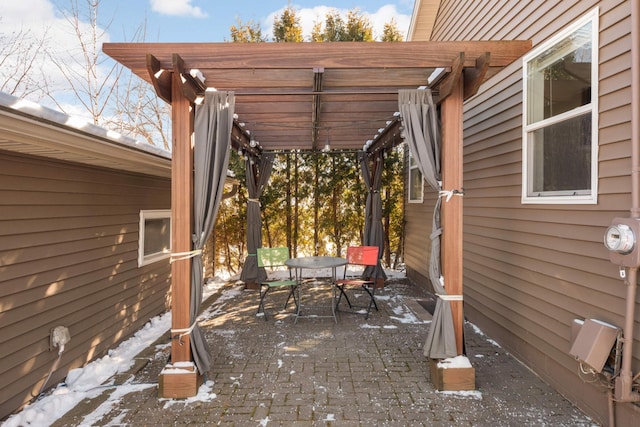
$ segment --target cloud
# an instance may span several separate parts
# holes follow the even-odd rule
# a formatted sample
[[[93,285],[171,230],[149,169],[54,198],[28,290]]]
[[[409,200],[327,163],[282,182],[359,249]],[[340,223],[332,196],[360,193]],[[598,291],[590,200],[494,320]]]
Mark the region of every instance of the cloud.
[[[208,16],[200,7],[194,6],[191,4],[193,0],[150,0],[151,7],[153,11],[164,15],[175,16],[182,16],[200,18],[204,18]]]
[[[66,82],[59,69],[50,60],[51,56],[70,68],[74,68],[77,73],[85,60],[78,36],[67,20],[55,8],[51,0],[22,0],[17,2],[0,2],[0,37],[5,41],[12,40],[14,34],[23,34],[25,45],[22,51],[26,53],[29,45],[43,43],[42,50],[36,62],[37,68],[48,77],[49,83],[56,87],[60,85],[64,86]],[[89,23],[83,20],[83,11],[79,11],[78,29],[84,38],[90,37],[94,30]],[[108,35],[103,28],[96,28],[100,43],[108,41]],[[15,58],[16,62],[21,59]]]
[[[374,38],[378,39],[382,36],[385,23],[389,23],[393,18],[398,28],[405,38],[410,24],[411,16],[398,13],[395,5],[385,5],[373,13],[364,13],[371,21],[373,28]]]
[[[90,118],[86,110],[75,95],[61,67],[67,72],[67,76],[85,76],[88,72],[88,66],[85,60],[85,54],[77,33],[51,0],[22,0],[15,2],[0,2],[0,43],[19,40],[22,44],[15,55],[5,58],[3,66],[0,70],[0,84],[8,82],[7,91],[14,86],[12,74],[24,72],[25,57],[30,60],[37,48],[37,52],[31,70],[26,74],[30,80],[34,80],[37,86],[37,90],[16,89],[15,95],[24,96],[30,100],[55,109],[62,109],[68,114]],[[85,18],[85,10],[79,10],[78,15],[78,30],[86,43],[90,46],[94,29]],[[102,54],[98,52],[101,57],[94,71],[100,81],[109,80],[109,72],[113,62],[102,60]],[[109,35],[102,26],[95,29],[98,39],[98,46],[109,41]],[[48,93],[56,99],[56,104],[45,94]]]
[[[48,21],[54,17],[54,7],[49,0],[22,0],[20,1],[5,1],[0,3],[0,22],[3,32],[21,27],[42,26],[42,23]]]
[[[411,16],[399,13],[394,5],[386,5],[381,7],[376,12],[368,12],[360,9],[360,14],[369,19],[372,25],[374,39],[379,40],[383,33],[384,24],[389,22],[394,18],[399,31],[406,37],[411,18]],[[300,18],[303,33],[304,40],[309,40],[313,27],[316,22],[324,22],[326,14],[336,9],[341,16],[346,22],[349,9],[343,9],[325,6],[318,6],[311,8],[297,8],[294,4],[293,7]],[[271,35],[275,18],[281,16],[284,7],[271,13],[260,23],[264,33]]]

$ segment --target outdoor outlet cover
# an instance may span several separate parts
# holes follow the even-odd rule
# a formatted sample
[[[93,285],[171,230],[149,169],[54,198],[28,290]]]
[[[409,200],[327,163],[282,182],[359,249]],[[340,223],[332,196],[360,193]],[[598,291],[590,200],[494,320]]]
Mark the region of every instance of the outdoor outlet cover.
[[[62,346],[66,344],[70,341],[70,333],[68,328],[64,326],[58,326],[53,328],[50,336],[51,340],[50,345],[50,350],[52,350],[56,347]]]

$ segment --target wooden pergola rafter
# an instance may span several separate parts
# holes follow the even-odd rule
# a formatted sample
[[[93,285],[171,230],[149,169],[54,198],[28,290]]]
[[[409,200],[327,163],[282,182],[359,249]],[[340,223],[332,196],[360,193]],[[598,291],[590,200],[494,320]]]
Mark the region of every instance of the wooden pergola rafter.
[[[333,43],[108,43],[103,47],[106,53],[129,68],[137,75],[153,85],[159,97],[171,103],[171,74],[176,54],[180,57],[184,80],[190,80],[195,92],[209,88],[235,92],[237,116],[262,147],[269,150],[321,150],[329,140],[332,151],[361,149],[366,141],[375,139],[397,110],[397,94],[399,89],[412,89],[429,85],[429,77],[437,70],[443,70],[441,81],[431,85],[442,101],[447,95],[459,71],[464,70],[465,98],[473,95],[481,83],[521,56],[531,46],[528,41],[483,41],[479,42]],[[191,74],[200,73],[206,79],[202,83]]]
[[[261,150],[321,150],[329,142],[331,150],[361,150],[366,144],[369,154],[402,143],[402,123],[398,114],[398,90],[430,86],[441,108],[443,189],[462,189],[462,116],[464,100],[475,94],[482,83],[519,58],[531,48],[531,41],[478,41],[474,42],[335,43],[107,43],[102,47],[107,54],[153,85],[158,96],[172,105],[172,219],[172,250],[177,253],[191,250],[192,159],[193,103],[207,88],[235,92],[235,111],[238,116],[232,134],[232,145],[252,156],[260,156]],[[462,197],[454,197],[442,206],[442,273],[446,278],[447,292],[462,296]],[[189,328],[190,260],[172,263],[172,329]],[[167,397],[188,397],[196,394],[199,375],[172,375],[170,383],[161,380],[160,394]],[[189,337],[172,341],[172,362],[191,361]],[[462,351],[463,301],[451,301],[459,355]],[[251,138],[260,142],[256,147],[251,144]]]

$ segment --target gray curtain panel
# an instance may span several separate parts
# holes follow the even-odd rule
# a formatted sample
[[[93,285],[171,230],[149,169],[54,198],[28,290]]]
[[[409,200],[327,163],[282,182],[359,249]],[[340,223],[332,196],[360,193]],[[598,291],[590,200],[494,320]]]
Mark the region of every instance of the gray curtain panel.
[[[385,247],[384,230],[382,222],[382,204],[380,192],[384,162],[383,152],[379,151],[375,156],[373,161],[376,162],[375,173],[373,177],[371,175],[368,156],[363,152],[359,152],[362,178],[368,190],[366,199],[365,210],[364,235],[364,246],[376,246],[379,248],[378,257],[378,264],[374,267],[366,267],[363,273],[363,277],[368,278],[387,278],[386,274],[380,263]]]
[[[235,103],[234,92],[214,92],[206,91],[203,103],[196,106],[194,128],[194,213],[193,250],[202,250],[213,228],[223,194],[229,159],[230,141]],[[190,314],[190,321],[193,325],[199,313],[202,300],[203,282],[203,271],[202,254],[194,256],[192,264]],[[202,331],[196,324],[192,330],[190,342],[194,360],[200,374],[207,372],[211,365],[211,355]]]
[[[442,190],[440,167],[440,149],[441,145],[437,113],[430,89],[423,90],[399,90],[399,108],[405,130],[405,140],[408,144],[412,155],[425,180],[437,193]],[[450,302],[442,299],[438,298],[424,347],[424,355],[435,360],[457,356],[456,340]],[[431,243],[431,255],[429,267],[430,280],[437,295],[446,295],[445,284],[441,275],[440,252],[440,237],[442,233],[440,222],[440,208],[442,199],[438,198],[434,212],[432,224]]]
[[[256,171],[250,160],[246,160],[246,181],[249,199],[247,209],[247,245],[248,255],[246,259],[239,279],[245,283],[260,283],[266,280],[267,276],[264,267],[258,267],[257,262],[257,248],[262,247],[261,227],[262,229],[261,212],[259,198],[270,177],[274,158],[274,154],[264,154],[260,160],[259,169],[256,177]]]

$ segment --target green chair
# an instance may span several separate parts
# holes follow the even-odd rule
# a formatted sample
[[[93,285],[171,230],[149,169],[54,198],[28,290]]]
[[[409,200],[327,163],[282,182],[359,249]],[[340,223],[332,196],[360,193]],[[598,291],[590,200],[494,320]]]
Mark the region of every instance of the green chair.
[[[278,288],[288,288],[289,292],[283,310],[286,308],[292,296],[297,310],[298,304],[295,291],[299,283],[292,278],[291,269],[287,266],[289,278],[288,280],[270,280],[268,279],[260,284],[260,300],[257,315],[262,311],[266,322],[267,316],[265,309],[264,302],[266,296],[270,290]],[[288,247],[278,247],[274,248],[257,248],[257,261],[258,267],[270,268],[272,270],[281,268],[286,266],[285,262],[289,259],[289,251]]]

